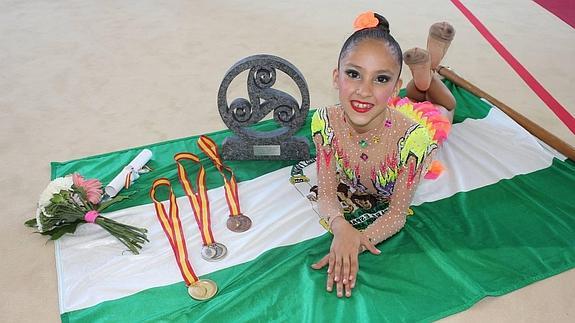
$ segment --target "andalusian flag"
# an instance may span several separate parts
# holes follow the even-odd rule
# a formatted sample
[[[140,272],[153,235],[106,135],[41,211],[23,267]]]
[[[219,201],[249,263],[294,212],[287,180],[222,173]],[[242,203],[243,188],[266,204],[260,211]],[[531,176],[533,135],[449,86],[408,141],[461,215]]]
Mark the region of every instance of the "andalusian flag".
[[[378,246],[382,251],[381,255],[361,254],[357,286],[350,299],[340,299],[325,291],[325,272],[312,270],[309,266],[329,251],[331,237],[320,224],[313,204],[305,197],[309,184],[295,186],[289,182],[292,162],[243,161],[227,162],[238,178],[241,210],[253,220],[253,228],[241,234],[225,229],[229,212],[224,195],[223,180],[211,162],[197,147],[197,136],[52,165],[52,178],[78,171],[88,178],[98,178],[106,184],[144,147],[152,150],[151,172],[141,176],[127,191],[138,192],[129,200],[116,204],[107,216],[125,223],[148,228],[150,241],[137,256],[123,249],[123,245],[97,225],[81,225],[74,235],[66,235],[56,243],[60,309],[63,321],[83,322],[94,321],[126,322],[133,321],[270,322],[274,321],[305,322],[340,321],[365,322],[434,320],[468,308],[484,297],[501,295],[574,267],[575,259],[575,164],[543,144],[490,104],[448,83],[458,102],[456,120],[449,138],[437,156],[447,168],[438,179],[422,182],[413,201],[413,214],[399,233]],[[170,246],[157,219],[149,193],[153,180],[160,177],[169,178],[177,196],[191,263],[197,275],[217,282],[220,292],[210,301],[195,301],[189,297]],[[199,155],[206,171],[214,238],[228,247],[228,256],[219,262],[207,262],[200,257],[201,237],[189,203],[178,181],[174,155],[179,152],[190,152]],[[218,143],[231,133],[224,131],[208,135]],[[312,164],[303,170],[314,181],[316,167]],[[259,129],[272,129],[275,124],[263,122]],[[299,133],[309,136],[309,122]],[[190,168],[188,172],[193,182],[196,170]]]

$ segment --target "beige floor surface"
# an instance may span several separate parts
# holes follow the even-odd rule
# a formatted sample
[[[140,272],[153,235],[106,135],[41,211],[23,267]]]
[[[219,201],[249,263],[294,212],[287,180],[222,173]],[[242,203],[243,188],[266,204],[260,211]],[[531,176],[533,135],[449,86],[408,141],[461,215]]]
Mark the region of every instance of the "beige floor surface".
[[[314,108],[336,102],[337,96],[330,79],[341,44],[349,34],[355,14],[372,8],[389,18],[392,31],[404,49],[425,44],[427,26],[436,21],[449,20],[457,27],[457,35],[444,62],[461,75],[573,145],[575,136],[525,84],[455,7],[448,0],[410,1],[314,1],[292,0],[288,1],[224,0],[207,1],[159,0],[120,1],[104,0],[95,1],[47,0],[12,1],[0,0],[0,154],[3,165],[0,171],[0,195],[4,201],[0,229],[0,322],[54,322],[59,320],[57,285],[53,245],[21,224],[34,215],[35,202],[50,178],[49,161],[62,161],[217,130],[224,127],[216,108],[216,94],[223,75],[230,66],[243,57],[258,53],[268,53],[283,57],[299,68],[307,79]],[[570,113],[575,115],[575,64],[575,30],[532,1],[491,0],[473,1],[462,1]],[[485,299],[468,310],[443,320],[447,322],[482,322],[486,320],[501,322],[569,322],[575,320],[575,271],[571,270],[501,297]]]

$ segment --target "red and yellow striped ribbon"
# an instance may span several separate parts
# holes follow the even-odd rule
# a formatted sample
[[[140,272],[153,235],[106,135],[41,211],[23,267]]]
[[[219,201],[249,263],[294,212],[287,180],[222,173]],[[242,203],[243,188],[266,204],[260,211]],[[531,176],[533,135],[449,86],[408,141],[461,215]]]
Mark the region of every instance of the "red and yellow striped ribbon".
[[[179,213],[176,198],[168,179],[164,178],[160,178],[155,180],[150,191],[150,196],[154,204],[158,219],[168,239],[176,258],[176,262],[185,281],[188,286],[199,280],[194,271],[188,259],[188,256],[184,233],[179,216]],[[168,187],[170,193],[169,200],[169,216],[166,211],[164,205],[155,198],[156,192],[159,186],[164,186]]]
[[[221,175],[224,181],[225,195],[230,212],[230,217],[241,214],[240,207],[237,183],[233,172],[230,167],[224,165],[218,152],[216,143],[210,138],[202,134],[198,140],[198,145],[203,152],[210,158]],[[228,172],[229,178],[226,175],[224,171]]]
[[[194,215],[200,231],[204,245],[209,245],[215,242],[211,228],[210,211],[205,178],[206,176],[206,172],[199,159],[195,154],[189,153],[179,153],[174,156],[178,170],[178,177],[194,211]],[[186,170],[182,163],[183,160],[189,160],[199,165],[199,170],[196,180],[197,192],[194,192],[190,182],[189,182]]]
[[[131,185],[131,179],[132,175],[132,171],[130,168],[130,170],[126,175],[125,180],[125,184],[124,186],[127,190]]]

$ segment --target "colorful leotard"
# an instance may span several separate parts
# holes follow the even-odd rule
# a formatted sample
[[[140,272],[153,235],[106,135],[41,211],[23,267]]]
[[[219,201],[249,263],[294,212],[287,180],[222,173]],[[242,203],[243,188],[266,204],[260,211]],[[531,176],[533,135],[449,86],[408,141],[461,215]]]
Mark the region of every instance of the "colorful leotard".
[[[384,123],[366,133],[358,134],[346,122],[342,108],[338,106],[318,109],[312,117],[312,133],[317,151],[318,183],[319,188],[318,200],[321,216],[326,218],[330,224],[335,217],[342,215],[356,228],[361,231],[375,243],[381,242],[397,232],[403,227],[411,200],[421,174],[426,174],[431,164],[431,154],[446,137],[450,129],[450,123],[432,103],[413,103],[407,99],[397,99],[385,110],[386,118]]]

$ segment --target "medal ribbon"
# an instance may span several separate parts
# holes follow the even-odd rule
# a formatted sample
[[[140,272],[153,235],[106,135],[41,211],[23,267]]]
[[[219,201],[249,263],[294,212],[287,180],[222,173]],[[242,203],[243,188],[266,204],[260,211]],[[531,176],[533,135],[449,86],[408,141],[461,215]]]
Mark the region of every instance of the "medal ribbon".
[[[217,149],[217,144],[210,138],[202,134],[198,140],[198,145],[203,152],[211,159],[219,173],[221,174],[224,181],[225,195],[230,212],[230,217],[240,215],[241,215],[237,182],[233,172],[230,167],[224,165]],[[229,174],[229,180],[226,175],[225,171]]]
[[[207,194],[207,189],[205,183],[206,172],[199,159],[195,154],[189,153],[179,153],[174,156],[178,170],[178,177],[194,211],[194,215],[200,231],[204,245],[209,245],[215,242],[211,228],[209,202]],[[197,192],[194,191],[188,178],[187,173],[181,161],[189,160],[199,165],[199,170],[196,179]]]
[[[130,168],[128,173],[126,175],[124,183],[124,187],[128,190],[131,185],[132,179],[132,169]]]
[[[155,180],[150,191],[150,196],[154,204],[157,216],[173,250],[177,264],[185,281],[188,286],[198,281],[199,280],[194,271],[188,259],[187,249],[181,223],[175,194],[174,195],[170,182],[166,177]],[[157,188],[161,186],[167,186],[170,192],[169,201],[169,216],[166,211],[163,204],[157,200],[155,196]]]

